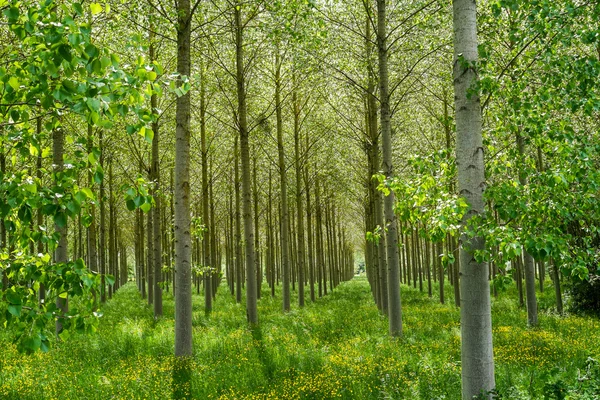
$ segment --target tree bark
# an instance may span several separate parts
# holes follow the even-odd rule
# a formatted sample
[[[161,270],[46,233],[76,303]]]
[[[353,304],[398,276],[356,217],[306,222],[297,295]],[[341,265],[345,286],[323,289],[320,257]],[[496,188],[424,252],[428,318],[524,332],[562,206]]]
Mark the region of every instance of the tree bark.
[[[176,283],[177,291],[175,297],[175,357],[192,357],[192,308],[191,275],[191,242],[190,195],[190,180],[189,176],[190,162],[190,92],[186,93],[176,99],[176,128],[174,190],[174,209],[175,213],[174,224]],[[178,17],[177,36],[177,71],[181,79],[187,79],[190,75],[190,49],[191,27],[190,0],[179,0],[177,4]]]
[[[245,80],[243,46],[243,25],[241,19],[241,3],[238,3],[234,10],[235,23],[236,27],[236,72],[238,103],[238,124],[240,139],[242,178],[243,205],[246,275],[246,305],[248,322],[253,325],[258,324],[257,298],[257,291],[255,265],[254,234],[254,224],[252,212],[252,195],[250,167],[249,140],[249,135],[247,123],[246,85]]]
[[[305,296],[304,292],[305,284],[305,248],[304,225],[304,210],[302,196],[302,170],[300,148],[300,108],[298,96],[296,89],[293,90],[292,97],[294,120],[295,165],[296,179],[296,200],[297,222],[297,258],[298,282],[298,301],[299,307],[303,307],[305,302]]]
[[[478,79],[477,71],[478,51],[476,16],[476,3],[472,0],[454,0],[453,6],[454,16],[454,80],[456,120],[456,155],[458,171],[458,190],[470,206],[470,210],[463,216],[461,237],[460,256],[461,328],[462,399],[466,400],[482,394],[487,398],[491,398],[491,390],[495,388],[490,295],[487,264],[476,260],[474,253],[485,248],[484,239],[479,236],[471,237],[464,231],[470,229],[470,219],[484,212],[483,194],[485,187],[481,108],[479,95],[472,92]]]
[[[162,267],[163,263],[162,256],[162,249],[161,204],[160,167],[159,149],[160,139],[160,126],[156,119],[152,124],[152,129],[154,134],[152,144],[151,177],[153,184],[152,194],[153,194],[155,205],[151,211],[153,231],[153,270],[154,288],[153,293],[154,297],[153,302],[154,317],[157,318],[163,315],[162,292]],[[154,13],[150,17],[149,41],[150,41],[149,52],[150,62],[156,61],[155,46],[154,19]],[[158,113],[158,96],[154,93],[151,97],[151,108],[154,113]]]
[[[290,290],[290,275],[289,252],[289,228],[287,196],[287,176],[285,164],[285,157],[283,139],[283,126],[282,115],[281,92],[281,62],[279,54],[277,49],[275,65],[276,71],[275,84],[276,118],[277,141],[278,147],[278,164],[280,175],[281,197],[281,256],[282,270],[283,292],[283,311],[286,312],[290,310],[291,297]]]
[[[210,225],[209,216],[209,193],[208,170],[208,154],[206,134],[206,87],[204,70],[204,66],[200,65],[200,123],[201,145],[202,193],[202,219],[205,229],[202,240],[203,246],[203,254],[204,258],[203,262],[205,270],[204,274],[205,302],[205,313],[209,314],[212,310],[212,301],[213,297],[212,290],[212,270],[215,266],[211,263],[211,251],[210,240],[214,227]]]
[[[392,190],[384,200],[384,206],[387,252],[387,273],[389,332],[391,336],[402,336],[402,316],[400,286],[397,228],[396,219],[394,211],[395,197]],[[391,179],[393,175],[391,125],[388,83],[388,48],[386,42],[387,37],[386,26],[386,0],[377,0],[377,38],[380,85],[380,113],[383,155],[383,169],[386,179]]]
[[[55,180],[59,180],[64,168],[64,162],[63,158],[64,152],[64,133],[61,127],[53,129],[53,160]],[[68,259],[67,226],[66,224],[62,227],[55,225],[55,232],[58,233],[59,237],[56,249],[54,255],[54,260],[56,264],[62,264],[67,263]],[[60,311],[62,313],[68,313],[68,298],[60,297],[60,292],[56,299],[56,306]],[[56,333],[57,335],[61,333],[63,329],[63,318],[59,316],[56,321],[55,326]]]

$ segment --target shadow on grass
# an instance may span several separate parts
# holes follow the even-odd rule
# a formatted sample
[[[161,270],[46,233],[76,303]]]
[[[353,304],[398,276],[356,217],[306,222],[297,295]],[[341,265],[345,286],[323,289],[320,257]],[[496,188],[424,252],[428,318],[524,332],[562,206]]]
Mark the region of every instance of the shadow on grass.
[[[174,362],[173,369],[172,391],[174,400],[183,400],[192,399],[192,374],[191,365],[192,357],[176,357]]]
[[[261,327],[257,325],[254,325],[250,327],[254,343],[257,353],[258,358],[262,366],[264,376],[266,377],[268,381],[272,381],[274,374],[276,368],[271,356],[267,352],[263,339],[262,331]]]

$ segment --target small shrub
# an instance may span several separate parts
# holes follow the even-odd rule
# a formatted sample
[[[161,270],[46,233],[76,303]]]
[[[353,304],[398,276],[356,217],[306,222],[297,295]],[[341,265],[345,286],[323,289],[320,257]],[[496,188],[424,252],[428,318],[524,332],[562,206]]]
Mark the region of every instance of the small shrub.
[[[574,312],[594,315],[600,318],[600,275],[590,274],[589,279],[572,283],[569,289],[569,293],[571,298],[571,310]]]

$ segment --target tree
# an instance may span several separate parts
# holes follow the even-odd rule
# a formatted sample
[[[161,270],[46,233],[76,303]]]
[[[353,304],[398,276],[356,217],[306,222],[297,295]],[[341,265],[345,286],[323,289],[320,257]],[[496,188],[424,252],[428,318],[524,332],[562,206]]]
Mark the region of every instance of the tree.
[[[191,270],[191,251],[190,180],[190,94],[187,90],[177,98],[176,109],[176,143],[175,148],[174,195],[175,217],[174,221],[175,237],[175,262],[177,291],[175,297],[176,316],[175,321],[175,357],[186,358],[192,356],[192,305]],[[177,72],[179,76],[179,85],[184,88],[189,85],[190,67],[191,9],[189,0],[182,0],[177,3]]]
[[[471,0],[455,0],[453,5],[454,17],[454,75],[456,126],[456,155],[458,171],[458,190],[470,207],[463,217],[463,230],[461,236],[460,258],[461,272],[461,334],[462,396],[464,400],[470,399],[482,393],[491,399],[491,391],[495,388],[490,295],[487,263],[479,261],[477,253],[485,248],[484,238],[473,233],[473,221],[484,212],[484,204],[483,195],[485,187],[481,108],[479,96],[475,91],[478,78],[477,66],[478,54],[476,3]]]
[[[236,48],[236,75],[238,102],[238,125],[240,137],[240,154],[242,175],[243,209],[245,254],[246,280],[246,305],[248,322],[253,325],[258,325],[256,272],[254,242],[254,224],[252,212],[252,193],[250,167],[250,154],[249,135],[247,119],[246,90],[245,74],[244,70],[243,33],[246,21],[242,21],[242,4],[237,2],[234,9]]]
[[[377,0],[377,38],[379,73],[380,118],[383,154],[383,171],[386,179],[391,179],[393,175],[392,148],[388,78],[388,54],[386,24],[386,0]],[[385,226],[387,250],[387,264],[388,270],[387,283],[388,287],[389,331],[391,336],[402,336],[402,317],[399,268],[398,241],[396,218],[394,211],[394,194],[392,190],[384,199]]]

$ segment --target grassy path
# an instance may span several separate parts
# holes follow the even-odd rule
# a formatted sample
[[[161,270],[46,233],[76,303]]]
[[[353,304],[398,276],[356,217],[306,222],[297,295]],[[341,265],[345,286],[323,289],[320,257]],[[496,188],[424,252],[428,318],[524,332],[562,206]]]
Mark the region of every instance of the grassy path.
[[[333,293],[302,309],[295,308],[285,316],[281,312],[280,298],[271,299],[266,291],[259,303],[260,329],[251,331],[246,327],[244,306],[235,303],[222,285],[210,318],[203,314],[203,297],[194,295],[194,326],[193,399],[460,399],[460,348],[459,311],[452,305],[441,305],[415,289],[403,286],[405,336],[401,341],[387,338],[387,323],[373,304],[366,280],[359,278],[341,285]],[[129,283],[104,308],[104,315],[97,335],[75,335],[46,354],[40,352],[30,356],[18,354],[9,341],[9,332],[0,332],[0,345],[3,350],[0,362],[0,399],[168,399],[171,395],[171,381],[173,338],[173,298],[165,295],[165,318],[155,323],[150,309],[139,296],[134,285]],[[568,392],[576,399],[600,399],[600,367],[592,362],[587,373],[586,359],[600,357],[600,324],[598,320],[573,317],[561,318],[542,312],[540,330],[527,330],[525,311],[516,307],[513,294],[504,294],[493,305],[497,385],[502,397],[518,399],[557,398]]]

